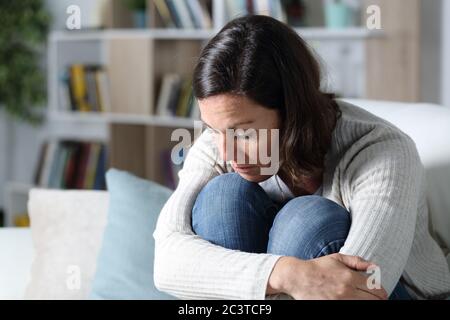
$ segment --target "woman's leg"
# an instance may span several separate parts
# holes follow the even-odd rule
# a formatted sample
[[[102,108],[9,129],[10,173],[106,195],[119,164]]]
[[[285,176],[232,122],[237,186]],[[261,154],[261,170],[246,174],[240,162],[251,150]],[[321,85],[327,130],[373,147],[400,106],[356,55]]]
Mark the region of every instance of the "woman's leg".
[[[284,205],[277,215],[270,231],[267,252],[282,255],[293,256],[302,259],[313,259],[322,256],[338,252],[343,245],[347,237],[351,225],[350,216],[347,210],[332,201],[322,197],[316,196],[303,196],[292,199]]]
[[[278,209],[259,184],[247,181],[235,173],[227,173],[214,178],[202,189],[197,198],[192,211],[192,226],[195,233],[204,239],[210,242],[226,248],[256,253],[266,253],[267,247],[269,232]]]
[[[350,228],[351,222],[350,215],[347,210],[328,199],[317,196],[302,196],[294,199],[290,201],[280,210],[275,219],[269,235],[268,252],[281,255],[293,256],[302,259],[311,259],[339,252],[340,248],[344,245],[346,239]],[[393,300],[412,299],[400,281],[388,299]]]

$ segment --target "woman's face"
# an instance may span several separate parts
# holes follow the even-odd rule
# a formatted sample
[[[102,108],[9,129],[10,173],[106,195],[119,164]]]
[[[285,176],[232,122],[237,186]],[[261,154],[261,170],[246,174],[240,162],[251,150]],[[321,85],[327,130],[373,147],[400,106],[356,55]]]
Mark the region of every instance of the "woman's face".
[[[277,110],[269,109],[257,104],[247,97],[229,94],[222,94],[199,100],[201,118],[205,125],[213,134],[222,160],[230,162],[235,171],[248,181],[257,182],[264,181],[278,171],[278,151],[280,120]],[[276,168],[275,172],[271,172],[272,168]]]

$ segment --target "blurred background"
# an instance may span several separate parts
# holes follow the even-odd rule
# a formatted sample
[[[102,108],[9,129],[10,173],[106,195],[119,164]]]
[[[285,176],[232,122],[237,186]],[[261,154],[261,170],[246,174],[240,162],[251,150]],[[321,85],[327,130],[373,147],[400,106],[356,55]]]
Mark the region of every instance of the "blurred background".
[[[110,167],[117,167],[175,189],[179,167],[170,161],[171,142],[170,135],[174,128],[193,129],[193,121],[199,117],[191,87],[192,69],[203,46],[229,19],[250,13],[270,15],[292,26],[314,49],[323,65],[323,89],[334,92],[340,97],[412,102],[426,102],[450,107],[450,65],[446,57],[450,57],[450,21],[443,18],[450,15],[450,0],[153,0],[22,0],[12,1],[0,0],[0,226],[28,226],[27,193],[34,186],[62,189],[105,189],[104,173]],[[381,25],[377,28],[378,12]]]

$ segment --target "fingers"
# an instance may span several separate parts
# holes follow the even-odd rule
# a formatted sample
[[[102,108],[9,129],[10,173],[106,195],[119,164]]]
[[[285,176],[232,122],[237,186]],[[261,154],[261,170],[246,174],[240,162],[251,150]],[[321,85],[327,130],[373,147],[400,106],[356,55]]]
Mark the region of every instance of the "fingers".
[[[369,267],[375,265],[359,257],[355,256],[351,256],[342,254],[338,254],[337,256],[339,260],[343,263],[348,267],[358,271],[366,271]]]
[[[388,298],[388,296],[386,292],[383,288],[378,289],[374,288],[375,289],[370,289],[365,285],[355,288],[360,291],[363,295],[369,296],[373,296],[372,297],[371,299],[375,299],[374,298],[382,300],[387,300]]]
[[[339,260],[343,263],[348,267],[353,269],[357,271],[366,271],[371,267],[377,266],[376,265],[361,258],[362,257],[339,254]],[[388,298],[386,291],[382,288],[376,289],[378,288],[369,289],[367,279],[368,279],[366,275],[361,274],[361,280],[357,286],[358,290],[365,292],[365,294],[373,295],[380,299],[384,300]]]
[[[374,292],[373,290],[357,288],[355,293],[356,295],[356,299],[361,300],[386,300],[387,298],[380,292]]]
[[[385,290],[382,288],[380,283],[379,282],[378,286],[374,286],[372,280],[366,275],[367,274],[355,272],[359,274],[357,276],[357,280],[355,283],[355,287],[359,290],[371,295],[375,296],[379,299],[385,300],[389,297],[388,296]]]

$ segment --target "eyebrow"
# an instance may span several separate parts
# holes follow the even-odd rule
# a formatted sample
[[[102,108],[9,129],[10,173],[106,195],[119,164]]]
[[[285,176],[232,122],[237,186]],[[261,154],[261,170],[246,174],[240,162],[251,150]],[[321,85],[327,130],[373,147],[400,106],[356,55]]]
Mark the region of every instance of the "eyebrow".
[[[247,120],[249,121],[244,121],[233,124],[230,128],[226,128],[228,129],[232,129],[235,130],[237,126],[241,126],[241,125],[253,123],[255,121]],[[202,119],[200,119],[207,127],[211,129],[217,131],[221,131],[213,128]]]

